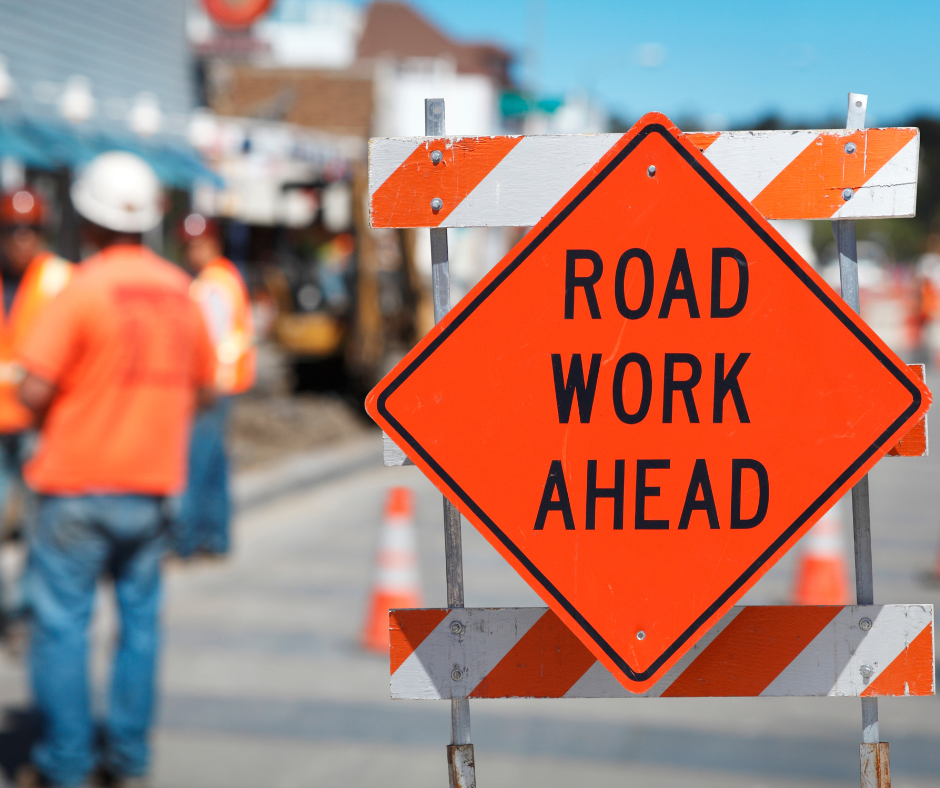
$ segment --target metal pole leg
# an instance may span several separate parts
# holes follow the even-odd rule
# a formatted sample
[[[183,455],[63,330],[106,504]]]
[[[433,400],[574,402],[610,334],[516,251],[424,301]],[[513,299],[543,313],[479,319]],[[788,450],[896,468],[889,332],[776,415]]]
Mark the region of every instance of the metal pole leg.
[[[447,749],[448,771],[450,788],[475,788],[475,770],[473,746],[470,742],[471,738],[469,700],[465,698],[451,700],[451,714],[452,742]],[[464,607],[461,531],[461,515],[446,496],[443,500],[447,602],[449,608],[460,608]],[[450,310],[449,256],[446,229],[431,228],[432,288],[435,323],[439,322]],[[444,99],[425,99],[425,136],[443,136],[445,132]],[[432,209],[439,210],[443,205],[439,198],[433,198]]]
[[[870,523],[869,481],[867,474],[853,488],[851,493],[852,503],[857,605],[873,605],[873,578]],[[879,742],[877,698],[862,698],[862,743],[860,747],[861,788],[890,788],[888,744]],[[858,259],[855,221],[840,220],[831,222],[839,256],[842,297],[857,314],[860,310],[858,275]],[[846,129],[864,129],[867,104],[867,95],[849,93]],[[846,155],[865,155],[852,143],[847,143]],[[843,200],[852,200],[851,190],[847,189],[842,194]]]

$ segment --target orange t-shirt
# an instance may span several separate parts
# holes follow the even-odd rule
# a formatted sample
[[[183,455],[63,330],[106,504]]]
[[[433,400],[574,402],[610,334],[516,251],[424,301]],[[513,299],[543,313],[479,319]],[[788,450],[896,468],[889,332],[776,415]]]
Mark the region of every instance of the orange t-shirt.
[[[211,385],[214,374],[214,354],[199,309],[189,296],[190,276],[142,246],[112,246],[85,261],[24,341],[18,355],[28,372],[56,386],[56,392],[42,428],[37,452],[25,469],[26,482],[37,491],[54,494],[121,493],[169,494],[184,486],[188,437],[198,387]]]
[[[46,307],[65,286],[71,277],[73,265],[47,251],[39,254],[30,262],[17,289],[9,314],[4,313],[0,319],[0,433],[5,434],[15,433],[29,429],[34,423],[33,414],[18,400],[18,386],[22,378],[22,368],[16,360],[16,350]]]

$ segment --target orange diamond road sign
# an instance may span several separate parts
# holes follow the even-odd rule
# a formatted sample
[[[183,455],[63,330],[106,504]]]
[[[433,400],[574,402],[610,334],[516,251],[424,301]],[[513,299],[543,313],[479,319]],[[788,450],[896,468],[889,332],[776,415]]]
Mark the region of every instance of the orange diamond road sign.
[[[630,691],[651,687],[920,417],[931,403],[929,391],[665,116],[646,115],[382,381],[367,398],[367,411]]]

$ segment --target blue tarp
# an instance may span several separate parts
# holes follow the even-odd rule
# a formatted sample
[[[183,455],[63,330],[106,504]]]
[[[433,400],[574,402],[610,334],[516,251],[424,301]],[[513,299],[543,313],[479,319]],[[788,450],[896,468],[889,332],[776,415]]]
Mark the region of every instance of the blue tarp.
[[[0,157],[16,158],[32,168],[53,170],[64,167],[74,170],[81,168],[97,155],[110,150],[122,150],[134,153],[148,161],[165,186],[188,190],[196,181],[207,181],[221,188],[223,180],[202,162],[196,151],[184,143],[163,139],[142,139],[129,134],[117,133],[91,127],[76,127],[57,120],[19,115],[15,117],[0,117]]]

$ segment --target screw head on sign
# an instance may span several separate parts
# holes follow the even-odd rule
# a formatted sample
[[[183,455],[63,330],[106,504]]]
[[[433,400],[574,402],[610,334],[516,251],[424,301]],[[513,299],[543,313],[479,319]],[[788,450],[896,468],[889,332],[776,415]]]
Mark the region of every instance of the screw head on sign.
[[[857,148],[855,142],[850,142],[845,145],[845,152],[848,154],[854,154]]]
[[[656,166],[654,165],[649,165],[647,172],[649,177],[653,177],[655,175],[656,171]]]
[[[843,199],[847,201],[851,199],[854,194],[854,190],[850,188],[843,189],[842,195]]]
[[[436,212],[441,210],[443,206],[443,202],[440,198],[436,197],[431,200],[431,207],[432,211]]]
[[[433,164],[438,165],[442,160],[443,156],[441,150],[435,150],[430,153],[430,158]]]
[[[642,640],[646,637],[646,633],[641,630],[637,632],[636,636],[638,640]]]
[[[869,631],[872,627],[872,620],[867,617],[863,617],[859,622],[859,627],[864,631]]]
[[[461,622],[457,621],[453,621],[450,625],[450,631],[454,634],[460,634],[463,632],[464,628]]]
[[[860,673],[865,680],[871,678],[874,672],[873,668],[869,665],[865,664],[860,667]]]
[[[456,681],[460,681],[463,677],[463,672],[459,669],[456,668],[452,671],[451,676],[452,680]]]

